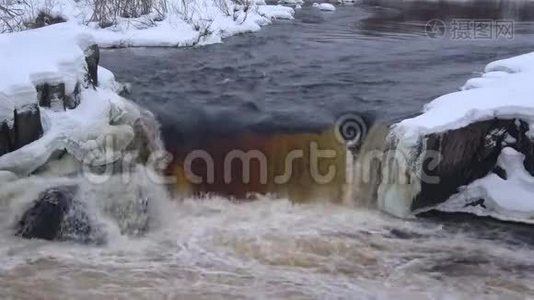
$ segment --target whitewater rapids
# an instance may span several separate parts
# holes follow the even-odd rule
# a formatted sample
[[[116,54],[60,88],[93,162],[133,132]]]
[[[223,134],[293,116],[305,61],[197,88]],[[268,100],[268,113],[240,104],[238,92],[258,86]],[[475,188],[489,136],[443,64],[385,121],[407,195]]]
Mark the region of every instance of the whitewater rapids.
[[[483,297],[487,299],[521,299],[534,291],[529,287],[534,277],[534,259],[531,254],[532,247],[527,245],[520,236],[514,239],[498,226],[464,230],[460,227],[440,225],[429,221],[407,221],[390,218],[376,211],[359,210],[339,205],[321,203],[293,204],[287,200],[263,198],[253,202],[235,203],[223,198],[168,200],[163,197],[155,201],[151,216],[157,223],[144,238],[128,238],[108,227],[109,241],[105,246],[92,246],[14,238],[10,229],[3,226],[0,232],[0,297],[4,299],[18,298],[93,299],[99,298],[130,299],[211,299],[215,298],[250,299],[309,299],[313,298],[352,299],[454,299]],[[4,201],[0,210],[0,218],[13,213]],[[97,219],[104,220],[102,212],[95,211]]]

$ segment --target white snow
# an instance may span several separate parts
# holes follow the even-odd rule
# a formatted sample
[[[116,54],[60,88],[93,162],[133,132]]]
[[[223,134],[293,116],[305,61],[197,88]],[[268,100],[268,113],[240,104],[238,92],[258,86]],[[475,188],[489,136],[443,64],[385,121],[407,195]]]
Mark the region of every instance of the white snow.
[[[212,44],[220,42],[223,38],[238,34],[258,31],[260,27],[271,23],[273,19],[292,19],[294,12],[293,8],[276,5],[265,5],[263,0],[252,1],[247,9],[229,0],[199,0],[191,1],[167,0],[167,10],[163,15],[159,15],[155,12],[136,18],[118,18],[113,26],[102,28],[96,23],[92,21],[93,11],[88,1],[56,0],[53,6],[47,5],[47,0],[37,0],[31,9],[22,7],[26,10],[26,20],[34,19],[37,11],[41,9],[47,11],[53,15],[60,15],[67,20],[66,28],[78,28],[74,31],[90,33],[101,47],[129,47],[152,46],[175,47]]]
[[[319,9],[323,11],[334,11],[336,10],[335,6],[329,3],[313,3],[313,5],[312,6]]]
[[[276,5],[253,5],[247,13],[239,11],[233,15],[227,15],[214,6],[212,1],[205,1],[201,0],[194,6],[203,9],[197,9],[188,20],[184,20],[182,15],[171,14],[162,21],[152,23],[150,27],[137,25],[143,21],[133,20],[125,20],[113,27],[103,29],[95,27],[86,28],[95,38],[100,47],[128,47],[153,46],[176,47],[199,45],[204,45],[221,42],[223,38],[238,34],[259,31],[262,26],[270,24],[273,19],[292,19],[294,12],[293,8]],[[233,12],[233,5],[229,4],[229,10]]]
[[[37,96],[35,85],[43,83],[52,83],[65,82],[67,94],[72,92],[78,79],[84,71],[85,62],[83,50],[92,43],[92,37],[66,26],[51,26],[47,28],[33,30],[12,34],[0,34],[0,83],[0,121],[12,114],[14,107],[37,101]]]
[[[457,212],[467,212],[482,216],[491,216],[503,220],[510,220],[534,223],[534,201],[531,200],[534,195],[534,178],[523,167],[524,155],[511,148],[507,147],[503,149],[498,161],[498,166],[505,170],[507,177],[504,179],[495,174],[491,174],[481,179],[475,181],[467,186],[462,188],[461,192],[437,207],[437,210]],[[468,205],[480,199],[485,199],[483,206],[479,205]]]
[[[504,118],[520,118],[530,123],[534,118],[534,102],[531,97],[534,93],[534,86],[532,82],[534,78],[534,52],[527,54],[498,61],[488,64],[482,77],[469,80],[461,91],[440,97],[425,106],[423,114],[414,118],[405,120],[396,125],[393,130],[396,136],[403,139],[415,139],[426,134],[461,128],[475,122],[492,119],[497,117]]]

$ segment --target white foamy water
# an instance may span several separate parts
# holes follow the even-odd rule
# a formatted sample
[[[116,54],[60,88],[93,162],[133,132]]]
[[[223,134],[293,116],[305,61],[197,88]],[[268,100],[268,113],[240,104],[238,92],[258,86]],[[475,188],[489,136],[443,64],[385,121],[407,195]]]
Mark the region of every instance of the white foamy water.
[[[66,242],[29,241],[15,238],[6,223],[0,232],[0,297],[23,299],[98,299],[102,298],[123,299],[273,299],[277,298],[292,299],[457,299],[461,298],[488,299],[522,299],[532,291],[530,284],[534,278],[534,252],[526,246],[478,237],[476,233],[448,230],[438,223],[392,219],[376,211],[366,211],[333,204],[293,204],[287,200],[266,198],[246,203],[233,203],[225,198],[176,200],[156,199],[151,211],[152,227],[146,237],[128,238],[108,228],[108,243],[103,246],[80,245]]]

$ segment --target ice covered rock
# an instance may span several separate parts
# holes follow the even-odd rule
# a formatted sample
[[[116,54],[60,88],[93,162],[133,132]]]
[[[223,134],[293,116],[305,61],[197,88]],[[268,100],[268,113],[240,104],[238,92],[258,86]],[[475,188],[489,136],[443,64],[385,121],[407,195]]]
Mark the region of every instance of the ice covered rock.
[[[396,161],[395,165],[385,164],[382,170],[383,179],[378,188],[378,202],[380,207],[392,214],[403,217],[409,216],[416,212],[437,207],[452,207],[445,205],[455,199],[468,199],[473,202],[463,202],[464,208],[457,210],[470,212],[471,208],[489,202],[485,200],[500,198],[487,192],[469,193],[472,189],[480,191],[480,185],[474,184],[489,178],[505,178],[510,169],[502,165],[504,149],[512,149],[521,155],[520,163],[523,175],[534,176],[534,141],[530,132],[534,123],[534,103],[532,99],[534,87],[531,83],[534,78],[534,53],[490,63],[485,69],[486,73],[482,77],[469,80],[462,91],[440,97],[427,105],[422,115],[406,120],[394,125],[388,138],[389,148],[393,150],[390,159]],[[534,216],[533,194],[526,198],[530,190],[521,188],[518,180],[508,180],[507,184],[518,184],[516,188],[527,192],[502,200],[498,207],[508,207],[507,212],[511,212],[510,206],[531,207]],[[526,176],[520,182],[529,182]],[[469,194],[476,197],[464,197]]]
[[[412,210],[430,207],[443,202],[458,192],[459,188],[485,176],[494,170],[499,156],[503,148],[507,146],[513,146],[525,151],[528,149],[521,149],[515,143],[509,141],[525,140],[524,132],[520,132],[517,128],[515,120],[505,120],[495,119],[471,124],[466,127],[437,134],[432,134],[425,137],[423,155],[420,159],[421,165],[419,172],[426,175],[421,177],[421,183],[420,192],[415,198],[411,206]],[[437,165],[429,165],[425,163],[430,162],[432,153],[440,154],[439,161],[436,160]],[[437,181],[425,180],[425,178],[435,177]]]
[[[323,11],[334,11],[336,10],[335,6],[329,3],[313,3],[313,5],[312,6],[319,9]]]
[[[304,1],[302,0],[279,0],[278,2],[279,4],[294,5],[300,5],[304,3]]]
[[[17,235],[27,238],[37,238],[51,240],[72,240],[82,242],[103,242],[105,237],[101,232],[101,223],[94,220],[104,220],[105,225],[115,226],[120,234],[139,235],[148,231],[150,202],[163,196],[168,191],[146,179],[125,184],[124,179],[134,173],[148,161],[152,153],[164,150],[159,134],[159,124],[152,114],[117,94],[124,88],[116,82],[112,73],[99,66],[99,50],[90,37],[70,30],[68,26],[53,25],[33,31],[0,36],[0,57],[9,58],[0,62],[0,191],[3,197],[2,201],[23,200],[17,210],[16,216],[23,210],[22,217],[14,221]],[[105,178],[104,183],[94,184],[89,181],[96,178]],[[139,154],[127,165],[122,163],[135,153]],[[28,183],[38,186],[26,193]],[[24,47],[42,43],[42,47]],[[48,183],[48,178],[54,178],[54,184]],[[38,185],[40,181],[47,182],[44,186]],[[9,63],[11,58],[19,64]],[[110,166],[112,173],[106,173]],[[153,190],[157,190],[157,195],[153,195]],[[158,173],[151,169],[150,174]]]

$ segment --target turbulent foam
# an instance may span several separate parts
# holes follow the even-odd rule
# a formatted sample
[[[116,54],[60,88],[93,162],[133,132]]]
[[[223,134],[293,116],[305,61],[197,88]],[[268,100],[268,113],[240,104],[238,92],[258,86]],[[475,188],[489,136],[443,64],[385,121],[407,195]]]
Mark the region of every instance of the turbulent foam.
[[[388,218],[375,211],[355,210],[342,206],[327,204],[292,204],[289,200],[267,198],[254,202],[237,204],[223,198],[187,199],[182,202],[157,202],[162,206],[157,215],[162,224],[150,232],[145,238],[137,239],[118,237],[105,246],[95,247],[81,247],[71,244],[58,244],[35,241],[11,240],[5,231],[0,232],[0,258],[2,269],[0,273],[0,296],[31,297],[37,295],[55,297],[60,294],[66,297],[89,296],[160,298],[244,298],[257,297],[274,298],[353,297],[357,294],[361,299],[406,299],[436,297],[472,297],[484,293],[485,298],[516,297],[533,292],[530,286],[534,262],[527,248],[520,249],[492,240],[478,239],[475,234],[449,232],[438,224],[410,222]],[[493,230],[485,226],[484,231]]]

